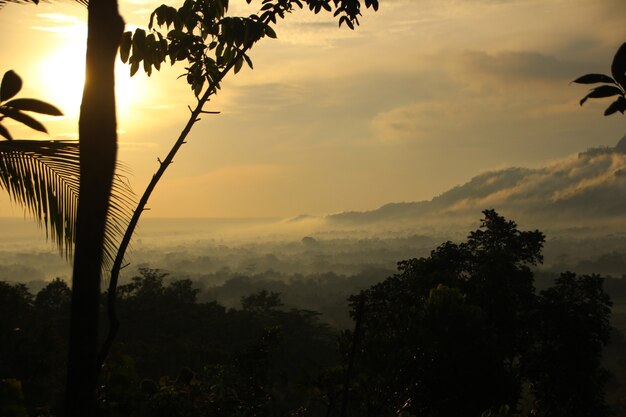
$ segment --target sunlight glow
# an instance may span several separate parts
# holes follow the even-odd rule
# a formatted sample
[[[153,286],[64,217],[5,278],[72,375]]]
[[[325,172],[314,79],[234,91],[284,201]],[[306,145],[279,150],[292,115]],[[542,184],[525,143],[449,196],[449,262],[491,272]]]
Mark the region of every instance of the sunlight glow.
[[[71,25],[45,28],[45,30],[58,34],[59,38],[56,47],[39,61],[37,74],[44,89],[44,95],[49,102],[60,108],[67,117],[78,118],[85,78],[85,59],[87,28],[85,22],[74,22]],[[118,59],[116,63],[116,98],[118,115],[128,117],[132,107],[141,99],[141,92],[143,83],[129,77],[129,68]]]
[[[71,117],[77,116],[79,112],[85,77],[85,49],[84,42],[75,39],[65,44],[60,48],[52,52],[40,61],[40,68],[37,72],[45,89],[46,96],[50,102],[61,109],[66,116]]]

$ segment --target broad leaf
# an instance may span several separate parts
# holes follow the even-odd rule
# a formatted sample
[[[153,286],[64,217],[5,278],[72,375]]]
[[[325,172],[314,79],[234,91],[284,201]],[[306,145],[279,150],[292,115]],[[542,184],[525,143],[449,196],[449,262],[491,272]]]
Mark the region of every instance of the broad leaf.
[[[271,38],[276,39],[277,37],[277,35],[273,28],[268,25],[268,26],[265,27],[265,35]]]
[[[62,116],[63,114],[59,109],[54,106],[50,104],[36,99],[22,98],[20,99],[15,99],[5,103],[5,106],[11,107],[23,111],[30,111],[43,114],[57,116]]]
[[[0,85],[0,102],[7,100],[13,97],[21,90],[22,86],[22,80],[14,71],[10,70],[5,73],[3,77],[2,81]]]
[[[612,86],[601,86],[595,88],[583,98],[580,102],[581,107],[589,98],[603,98],[618,95],[622,95],[623,93],[619,88]]]
[[[626,88],[626,43],[623,43],[618,50],[615,56],[611,67],[611,71],[614,79],[623,87]]]
[[[605,110],[604,115],[608,116],[615,113],[619,111],[619,112],[623,114],[626,110],[626,100],[624,97],[620,97],[615,101]]]
[[[573,81],[574,83],[585,84],[605,83],[614,84],[616,83],[614,79],[606,75],[602,74],[587,74],[580,77]]]
[[[123,34],[120,45],[120,57],[123,63],[126,63],[128,60],[132,43],[132,33],[128,31]]]

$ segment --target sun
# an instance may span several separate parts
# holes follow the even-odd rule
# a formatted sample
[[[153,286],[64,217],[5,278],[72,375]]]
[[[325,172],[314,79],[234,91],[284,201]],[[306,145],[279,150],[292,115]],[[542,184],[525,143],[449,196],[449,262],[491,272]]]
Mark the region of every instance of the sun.
[[[65,115],[69,117],[76,117],[79,113],[82,94],[85,78],[85,47],[72,41],[70,45],[65,45],[52,52],[41,60],[39,65],[38,76],[45,89],[45,95],[49,101],[62,110]]]
[[[85,79],[85,57],[87,29],[85,25],[73,25],[71,29],[71,36],[63,36],[63,42],[58,42],[51,52],[40,59],[37,71],[38,78],[45,91],[45,96],[47,100],[62,110],[66,117],[78,118]],[[128,74],[129,68],[118,59],[115,66],[116,78],[116,100],[118,116],[128,117],[132,111],[133,105],[140,101],[143,87],[143,83],[130,78]]]

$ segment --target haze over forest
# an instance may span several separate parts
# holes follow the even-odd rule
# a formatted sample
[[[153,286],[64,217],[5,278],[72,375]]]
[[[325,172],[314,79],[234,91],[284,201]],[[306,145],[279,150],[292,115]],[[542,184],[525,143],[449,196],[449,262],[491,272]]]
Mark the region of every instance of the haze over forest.
[[[533,168],[514,167],[481,173],[464,183],[426,201],[408,202],[392,202],[374,210],[312,215],[308,214],[287,218],[214,219],[171,219],[147,218],[142,220],[129,257],[131,266],[123,275],[128,279],[141,267],[151,267],[204,282],[208,286],[222,284],[227,277],[218,277],[220,272],[251,274],[273,271],[280,275],[332,273],[354,275],[370,268],[384,275],[393,271],[398,260],[426,255],[445,240],[461,241],[469,229],[476,227],[484,209],[493,208],[503,215],[518,222],[522,228],[542,230],[547,236],[544,265],[539,267],[547,271],[572,270],[583,273],[599,273],[619,277],[626,273],[626,233],[623,214],[626,209],[626,135],[614,145],[588,149],[541,167]],[[35,225],[23,219],[0,219],[6,239],[0,243],[0,279],[23,281],[49,280],[58,276],[69,279],[69,267],[44,240]]]

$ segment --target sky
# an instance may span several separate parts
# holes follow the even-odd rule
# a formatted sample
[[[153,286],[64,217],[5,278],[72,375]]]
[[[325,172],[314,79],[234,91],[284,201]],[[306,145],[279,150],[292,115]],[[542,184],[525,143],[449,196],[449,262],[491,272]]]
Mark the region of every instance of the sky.
[[[151,198],[149,217],[280,217],[374,209],[386,203],[430,199],[482,172],[514,166],[539,167],[594,146],[613,146],[626,132],[626,119],[619,115],[603,117],[606,100],[577,105],[587,87],[569,83],[580,75],[592,72],[608,73],[614,52],[626,39],[626,0],[380,0],[379,12],[365,11],[355,32],[342,27],[329,15],[312,16],[307,10],[290,15],[275,27],[279,39],[264,39],[250,52],[255,67],[227,77],[219,94],[204,108],[221,114],[206,116],[198,123]],[[7,124],[14,137],[38,139],[77,139],[77,119],[83,80],[86,9],[70,2],[53,2],[36,6],[9,4],[0,11],[0,73],[13,68],[25,80],[21,97],[34,97],[54,103],[66,113],[63,118],[44,118],[49,135]],[[134,190],[140,194],[187,120],[195,98],[180,75],[184,66],[166,67],[149,78],[140,73],[130,79],[127,66],[118,61],[117,75],[120,157]],[[150,12],[161,3],[148,0],[120,0],[121,12],[129,30],[147,25]],[[231,14],[255,12],[261,1],[231,0]],[[4,193],[0,197],[0,216],[22,216],[22,209],[12,205]]]

